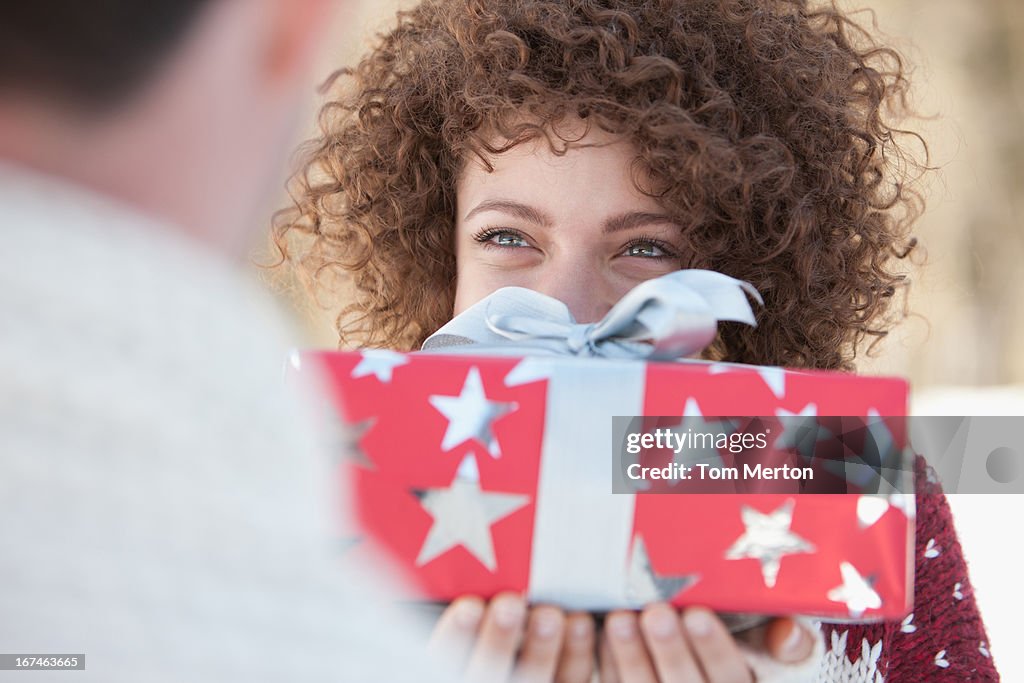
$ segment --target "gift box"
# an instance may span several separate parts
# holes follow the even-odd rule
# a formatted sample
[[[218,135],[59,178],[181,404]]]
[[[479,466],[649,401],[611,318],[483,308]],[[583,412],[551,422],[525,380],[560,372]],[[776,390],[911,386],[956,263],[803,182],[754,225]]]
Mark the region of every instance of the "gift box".
[[[689,303],[703,318],[650,310],[649,300],[628,302],[596,325],[576,326],[566,311],[536,298],[544,312],[523,304],[522,292],[504,293],[516,305],[496,308],[493,297],[467,312],[470,322],[438,331],[434,353],[405,354],[387,350],[303,353],[293,362],[298,371],[326,378],[333,412],[346,426],[347,442],[339,448],[339,476],[345,479],[359,535],[372,539],[392,556],[420,599],[444,601],[467,593],[486,597],[508,590],[525,593],[530,600],[597,612],[665,600],[677,605],[700,604],[721,612],[814,615],[831,619],[902,619],[912,606],[914,508],[903,444],[908,385],[904,380],[677,359],[708,342],[707,327],[723,317]],[[649,472],[741,472],[741,477],[635,478],[626,475],[643,467]],[[510,328],[516,331],[500,346],[475,338]],[[678,448],[686,434],[718,436],[698,447]],[[705,308],[723,308],[721,300],[703,290]],[[658,432],[678,435],[667,444],[656,442]],[[590,351],[567,356],[560,344]],[[483,319],[487,332],[465,332]],[[542,320],[541,331],[523,329]],[[662,352],[676,360],[651,359]],[[548,340],[532,348],[527,339]]]

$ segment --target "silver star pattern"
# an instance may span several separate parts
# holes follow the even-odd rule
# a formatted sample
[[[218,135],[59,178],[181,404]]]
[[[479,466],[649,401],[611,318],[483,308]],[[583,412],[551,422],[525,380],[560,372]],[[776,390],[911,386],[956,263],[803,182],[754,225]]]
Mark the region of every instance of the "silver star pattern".
[[[480,482],[478,465],[475,456],[471,455],[464,457],[459,466],[456,473],[456,478],[459,480],[475,482]]]
[[[367,469],[375,469],[374,465],[360,446],[361,439],[376,421],[377,417],[371,417],[358,422],[346,424],[338,423],[336,430],[336,440],[338,444],[338,452],[342,461],[346,461]]]
[[[481,490],[479,480],[456,475],[449,487],[414,491],[422,506],[433,517],[433,522],[416,559],[416,566],[422,566],[456,546],[461,545],[490,571],[495,572],[497,565],[491,530],[492,525],[526,505],[530,496],[523,494],[489,492]],[[460,465],[460,471],[467,469]]]
[[[504,383],[508,388],[550,379],[554,371],[554,361],[549,358],[527,356],[523,359],[505,376]]]
[[[748,506],[741,506],[741,516],[746,530],[725,553],[725,559],[733,560],[742,559],[757,559],[760,563],[763,578],[767,587],[772,588],[776,582],[782,557],[790,554],[816,552],[815,546],[790,530],[792,520],[794,501],[788,500],[775,510],[766,514]]]
[[[890,504],[886,497],[874,495],[863,495],[858,498],[857,505],[857,511],[858,525],[860,529],[865,529],[873,525],[888,511]]]
[[[658,575],[653,571],[643,538],[638,535],[634,541],[626,578],[626,598],[633,606],[638,607],[654,602],[671,600],[682,591],[692,586],[699,578],[697,574],[683,575]]]
[[[872,438],[869,446],[874,449],[873,453],[881,460],[885,456],[890,453],[895,449],[895,440],[887,424],[876,408],[870,408],[867,415],[866,426],[869,434]]]
[[[489,400],[485,394],[482,379],[478,368],[474,366],[470,368],[459,396],[430,395],[429,402],[449,420],[441,445],[442,450],[447,451],[470,439],[475,439],[484,444],[491,456],[497,459],[501,454],[500,446],[492,431],[492,421],[516,409],[516,403],[505,403]]]
[[[795,448],[805,461],[811,461],[814,457],[818,442],[833,438],[832,432],[819,424],[817,420],[816,404],[809,403],[797,413],[781,408],[776,408],[775,415],[780,419],[783,429],[774,442],[774,448],[779,450]]]
[[[894,493],[889,495],[889,504],[902,511],[908,520],[914,520],[916,517],[916,502],[914,493]]]
[[[351,372],[351,378],[358,378],[373,374],[380,382],[387,383],[391,381],[395,368],[406,364],[410,361],[405,355],[394,351],[383,349],[366,349],[361,352],[361,359]]]
[[[874,590],[869,581],[862,577],[853,565],[844,561],[839,564],[843,583],[830,590],[827,595],[828,599],[834,602],[840,602],[846,605],[852,618],[858,618],[868,609],[877,609],[881,607],[882,603],[881,597]]]
[[[361,535],[350,535],[338,539],[338,549],[343,554],[347,553],[357,546],[364,542],[365,538]]]
[[[693,433],[708,434],[713,434],[716,442],[719,435],[729,435],[736,431],[736,426],[734,422],[726,419],[710,420],[705,420],[696,399],[691,397],[686,402],[682,421],[671,428],[673,432],[684,434],[691,429]],[[702,445],[696,448],[692,447],[684,448],[674,455],[674,462],[686,466],[692,466],[698,463],[706,463],[713,467],[722,467],[724,463],[718,450],[714,445],[708,446],[704,445],[702,439]],[[675,480],[672,485],[678,484],[680,480]]]
[[[860,472],[851,472],[848,466],[848,478],[859,486],[865,486],[878,479],[877,489],[879,493],[901,492],[914,489],[912,472],[906,469],[903,460],[910,462],[910,458],[903,458],[904,452],[897,449],[895,438],[887,423],[875,408],[869,408],[865,422],[866,434],[862,455],[855,460],[859,465]]]
[[[911,521],[915,519],[915,502],[913,494],[896,493],[888,495],[874,494],[863,495],[859,497],[857,505],[858,528],[864,529],[873,525],[892,507],[901,511],[907,519]]]

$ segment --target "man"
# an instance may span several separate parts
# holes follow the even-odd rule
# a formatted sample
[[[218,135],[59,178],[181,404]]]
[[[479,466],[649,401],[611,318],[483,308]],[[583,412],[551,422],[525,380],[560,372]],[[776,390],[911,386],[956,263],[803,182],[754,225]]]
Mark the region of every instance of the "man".
[[[27,0],[0,8],[0,228],[4,253],[0,281],[0,653],[85,654],[85,671],[51,675],[81,681],[429,680],[430,672],[417,663],[414,636],[351,568],[343,568],[332,542],[332,473],[284,396],[280,372],[287,340],[273,308],[230,262],[244,254],[273,194],[319,38],[334,0]]]

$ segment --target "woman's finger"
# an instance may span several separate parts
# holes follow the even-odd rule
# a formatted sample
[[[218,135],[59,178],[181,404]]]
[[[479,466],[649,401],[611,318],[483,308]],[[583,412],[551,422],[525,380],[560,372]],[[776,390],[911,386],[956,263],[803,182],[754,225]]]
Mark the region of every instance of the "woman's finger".
[[[618,673],[617,667],[611,649],[607,629],[603,629],[600,636],[600,646],[598,655],[599,667],[599,679],[600,683],[621,683],[621,679]]]
[[[466,668],[466,679],[472,681],[505,681],[511,673],[516,653],[522,638],[526,614],[526,604],[521,596],[510,593],[503,593],[494,598],[484,613],[477,639]]]
[[[589,683],[593,675],[595,661],[596,639],[596,630],[593,617],[587,613],[575,613],[567,617],[562,650],[554,680],[558,683]]]
[[[657,683],[657,679],[640,630],[636,613],[627,611],[618,611],[610,614],[605,623],[609,646],[620,680],[624,683]]]
[[[656,603],[645,608],[640,616],[640,625],[648,651],[653,662],[658,681],[662,683],[680,683],[702,680],[701,669],[683,633],[678,610],[664,603]]]
[[[563,612],[554,606],[541,605],[531,609],[527,620],[523,642],[512,680],[518,683],[548,683],[552,681],[558,664],[563,641],[566,620]]]
[[[464,666],[470,655],[485,611],[485,604],[480,598],[473,596],[465,596],[455,600],[444,610],[431,635],[429,646],[431,651],[439,652],[450,659],[458,670]]]
[[[773,658],[782,663],[792,664],[800,662],[808,658],[814,649],[815,639],[809,632],[796,621],[790,618],[778,618],[768,624],[765,639],[766,648]]]
[[[692,607],[685,611],[682,619],[687,639],[708,683],[752,683],[753,676],[735,641],[723,623],[709,610],[699,607]]]

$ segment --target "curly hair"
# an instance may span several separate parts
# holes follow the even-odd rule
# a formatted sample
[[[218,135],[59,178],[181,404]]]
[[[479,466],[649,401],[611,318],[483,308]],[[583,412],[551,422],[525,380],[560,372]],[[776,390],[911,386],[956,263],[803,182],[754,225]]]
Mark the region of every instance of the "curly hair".
[[[574,116],[631,141],[638,152],[634,167],[655,182],[649,190],[681,226],[686,267],[708,268],[751,282],[765,297],[756,328],[725,322],[708,356],[741,362],[849,370],[864,338],[883,336],[898,316],[891,303],[907,281],[899,263],[915,246],[908,229],[922,210],[921,193],[913,188],[922,167],[905,148],[908,137],[927,149],[919,135],[895,127],[894,120],[907,110],[908,78],[898,52],[878,44],[868,31],[835,6],[813,7],[803,0],[427,0],[398,16],[398,22],[354,68],[337,71],[323,87],[330,97],[319,113],[319,136],[306,143],[303,165],[291,181],[292,204],[275,215],[272,237],[282,261],[291,262],[315,294],[335,297],[340,282],[352,289],[336,320],[341,343],[412,350],[452,316],[456,272],[454,238],[456,180],[467,159],[499,153],[528,139],[555,134],[563,117]]]

